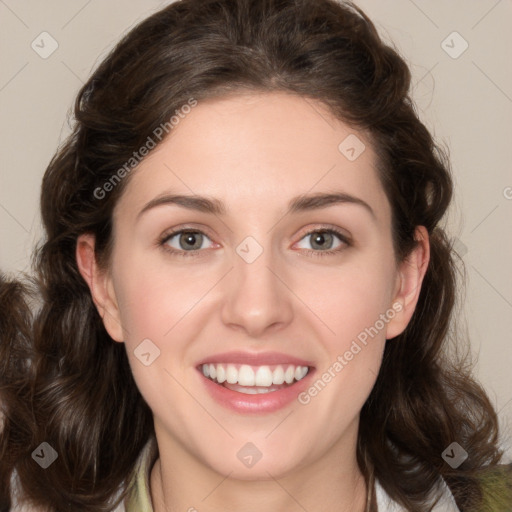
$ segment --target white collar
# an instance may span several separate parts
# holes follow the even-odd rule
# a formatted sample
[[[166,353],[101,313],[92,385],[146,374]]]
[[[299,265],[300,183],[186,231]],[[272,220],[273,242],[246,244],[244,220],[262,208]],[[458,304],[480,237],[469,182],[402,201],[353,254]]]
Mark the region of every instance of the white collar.
[[[407,512],[407,510],[390,498],[376,478],[375,483],[377,504],[378,508],[378,512]],[[445,482],[441,479],[440,484],[443,490],[442,496],[436,505],[432,510],[432,512],[461,512],[457,506],[453,496]]]

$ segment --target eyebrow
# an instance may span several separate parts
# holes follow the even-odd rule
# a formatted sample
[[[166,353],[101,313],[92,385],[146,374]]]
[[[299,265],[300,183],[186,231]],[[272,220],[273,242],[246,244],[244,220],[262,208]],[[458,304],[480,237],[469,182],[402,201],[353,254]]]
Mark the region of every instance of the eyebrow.
[[[221,216],[227,214],[227,209],[224,203],[218,199],[205,196],[165,193],[147,202],[137,216],[137,221],[146,211],[162,205],[175,205],[205,213]],[[333,192],[331,193],[316,193],[308,195],[301,195],[294,198],[289,202],[286,214],[315,210],[329,207],[334,205],[343,204],[353,204],[363,207],[376,221],[376,216],[374,211],[369,204],[359,198],[344,192]]]

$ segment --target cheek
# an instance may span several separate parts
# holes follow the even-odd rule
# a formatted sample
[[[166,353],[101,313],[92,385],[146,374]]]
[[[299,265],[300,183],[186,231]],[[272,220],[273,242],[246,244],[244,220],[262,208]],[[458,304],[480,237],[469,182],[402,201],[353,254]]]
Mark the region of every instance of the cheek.
[[[318,371],[318,377],[321,381],[317,388],[329,387],[330,391],[324,394],[323,402],[327,408],[333,407],[339,411],[362,406],[373,386],[380,367],[382,355],[386,341],[386,331],[388,323],[393,319],[396,313],[391,306],[395,277],[393,260],[383,253],[380,258],[371,257],[361,258],[335,272],[312,276],[304,283],[303,295],[308,289],[315,292],[309,294],[311,311],[317,312],[325,328],[321,331],[325,334],[318,339],[322,342],[325,356]]]
[[[126,265],[126,274],[119,273],[118,277],[121,283],[118,303],[123,327],[125,331],[125,347],[134,379],[139,390],[152,411],[184,410],[190,399],[181,389],[175,377],[181,382],[179,375],[184,362],[184,356],[189,333],[183,331],[187,324],[187,313],[190,309],[189,303],[196,295],[189,291],[194,297],[187,298],[180,291],[178,278],[170,274],[164,280],[162,270],[144,264],[131,272],[131,266]]]
[[[169,265],[148,264],[147,259],[132,257],[121,262],[115,270],[116,290],[121,321],[125,334],[125,345],[135,378],[143,394],[147,386],[154,387],[152,381],[167,386],[170,378],[165,369],[173,374],[186,368],[190,363],[187,350],[190,341],[196,339],[200,334],[202,324],[196,320],[201,313],[202,300],[215,283],[216,277],[211,271],[200,276],[177,267],[173,268]],[[154,361],[146,367],[140,360],[141,354],[151,354],[142,359]]]
[[[394,313],[385,299],[387,291],[387,280],[377,281],[368,277],[354,275],[343,279],[343,287],[331,285],[325,294],[322,307],[322,318],[330,331],[320,338],[324,354],[321,364],[317,369],[316,376],[311,385],[299,398],[299,403],[310,409],[309,413],[325,426],[326,441],[336,437],[350,422],[355,420],[369,395],[379,372],[386,340],[386,326]]]
[[[118,266],[116,276],[116,293],[123,327],[127,335],[127,342],[130,346],[144,338],[148,338],[161,341],[170,337],[170,333],[191,307],[201,296],[203,286],[195,280],[185,277],[183,270],[162,265],[135,255],[125,260]]]
[[[322,312],[325,316],[325,322],[331,330],[331,334],[323,337],[325,352],[329,355],[325,364],[326,370],[343,376],[339,381],[347,379],[350,387],[362,385],[366,387],[371,384],[372,376],[378,374],[382,353],[386,339],[386,327],[391,317],[389,312],[394,313],[382,298],[385,290],[379,288],[379,284],[374,281],[368,283],[362,280],[356,281],[345,280],[346,289],[331,292],[328,304],[324,304]],[[371,284],[368,288],[365,284]],[[361,389],[363,396],[365,391]]]
[[[297,295],[304,298],[311,311],[324,323],[326,328],[324,337],[332,347],[341,349],[361,332],[370,327],[391,307],[396,276],[392,257],[383,252],[376,255],[370,252],[365,254],[354,253],[337,267],[319,268],[315,271],[296,273],[294,277],[293,289],[297,290]],[[379,322],[380,330],[386,331]]]

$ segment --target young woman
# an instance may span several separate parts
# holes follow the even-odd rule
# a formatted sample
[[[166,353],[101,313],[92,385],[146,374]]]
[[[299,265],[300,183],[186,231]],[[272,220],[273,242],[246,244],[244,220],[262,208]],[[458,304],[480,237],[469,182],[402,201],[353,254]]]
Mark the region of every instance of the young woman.
[[[410,73],[403,59],[380,39],[371,21],[355,5],[327,0],[184,0],[169,5],[134,28],[114,49],[81,90],[75,104],[75,131],[52,159],[43,180],[41,207],[46,236],[35,261],[43,300],[34,323],[28,398],[31,416],[24,446],[5,465],[4,474],[12,474],[12,493],[35,509],[65,511],[260,511],[445,511],[508,510],[506,482],[495,476],[500,457],[496,411],[463,362],[448,357],[447,344],[458,337],[450,322],[457,291],[455,258],[440,222],[450,203],[453,189],[448,162],[416,115],[408,94]],[[490,488],[481,475],[488,475],[502,487]],[[6,415],[9,428],[21,419]]]

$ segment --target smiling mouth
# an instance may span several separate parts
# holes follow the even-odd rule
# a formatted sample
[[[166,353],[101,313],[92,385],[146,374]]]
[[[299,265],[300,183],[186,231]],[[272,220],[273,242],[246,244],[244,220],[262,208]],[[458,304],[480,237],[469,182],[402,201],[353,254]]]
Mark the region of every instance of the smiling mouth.
[[[248,394],[258,394],[275,392],[292,386],[297,382],[303,379],[310,371],[310,367],[290,364],[278,365],[265,365],[259,366],[232,364],[212,364],[205,363],[200,366],[200,370],[206,378],[221,386],[237,392]]]

